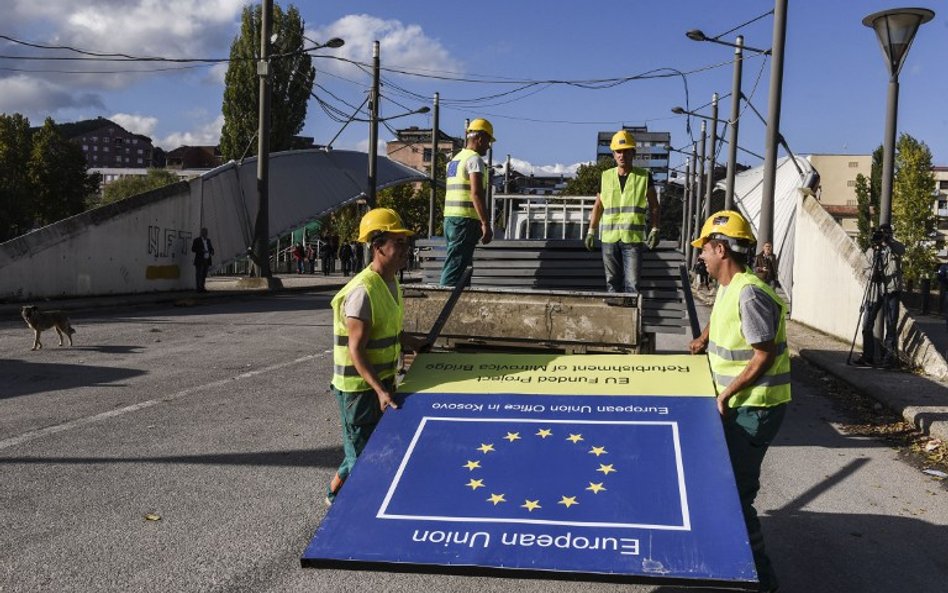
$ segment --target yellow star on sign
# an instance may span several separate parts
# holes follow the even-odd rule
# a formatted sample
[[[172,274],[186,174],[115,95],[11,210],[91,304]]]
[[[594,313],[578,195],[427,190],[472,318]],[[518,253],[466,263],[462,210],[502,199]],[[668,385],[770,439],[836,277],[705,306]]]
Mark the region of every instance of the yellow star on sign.
[[[593,454],[597,456],[597,457],[603,454],[606,454],[607,452],[604,447],[599,446],[601,447],[594,446],[588,453]]]
[[[490,452],[495,451],[493,444],[483,444],[476,450],[478,450],[486,454],[486,453]]]
[[[591,481],[586,489],[591,491],[597,495],[600,491],[606,490],[602,483],[591,483]]]
[[[504,494],[496,494],[492,493],[489,499],[485,499],[489,502],[493,503],[494,506],[502,502],[507,502],[505,498],[504,499]]]
[[[465,486],[470,487],[474,490],[484,487],[483,480],[481,479],[471,479]]]
[[[539,436],[544,439],[552,435],[552,431],[549,429],[541,429],[536,433],[536,436]]]
[[[607,475],[612,472],[618,471],[614,469],[613,464],[600,464],[599,469],[595,470],[598,472],[601,472]]]
[[[506,436],[502,437],[512,443],[516,440],[520,440],[521,438],[519,434],[520,433],[514,433],[508,432]]]
[[[539,500],[525,500],[525,504],[521,505],[521,508],[525,508],[531,512],[535,509],[542,508],[540,504],[539,505]]]
[[[576,501],[576,496],[570,497],[563,495],[561,499],[557,504],[561,504],[569,508],[574,505],[580,504]]]
[[[481,468],[480,462],[478,461],[474,461],[469,460],[467,463],[462,466],[472,471],[475,469]]]
[[[569,440],[574,443],[574,444],[579,442],[580,441],[584,440],[581,434],[573,434],[571,433],[565,440]]]

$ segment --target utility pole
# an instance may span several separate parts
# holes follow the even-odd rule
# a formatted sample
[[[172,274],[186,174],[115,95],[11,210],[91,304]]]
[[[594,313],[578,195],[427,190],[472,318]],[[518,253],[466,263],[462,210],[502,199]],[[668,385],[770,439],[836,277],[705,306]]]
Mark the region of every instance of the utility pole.
[[[743,44],[744,38],[740,35],[736,37],[734,56],[734,67],[732,91],[731,113],[729,125],[729,138],[725,200],[725,210],[734,210],[734,193],[738,140],[742,78]]]
[[[699,153],[697,158],[696,175],[695,209],[694,214],[694,225],[692,228],[697,229],[702,222],[701,217],[703,210],[702,203],[704,176],[704,163],[706,156],[706,123],[703,119],[701,122],[701,134],[699,148]],[[689,262],[689,267],[693,266],[696,255],[692,250],[692,256]]]
[[[713,92],[711,106],[712,110],[711,121],[709,161],[709,167],[707,175],[707,182],[705,208],[705,217],[710,216],[711,202],[714,185],[714,176],[716,165],[717,132],[718,118],[718,94]]]
[[[439,137],[439,93],[435,92],[433,98],[433,118],[432,131],[431,154],[431,173],[430,177],[431,181],[429,207],[429,213],[428,238],[434,237],[435,217],[435,211],[438,171]]]
[[[261,34],[260,59],[257,64],[257,73],[259,77],[258,146],[257,157],[257,176],[258,208],[256,220],[253,252],[256,257],[259,271],[259,277],[268,281],[272,278],[269,249],[269,162],[270,140],[270,110],[271,92],[269,50],[271,31],[272,0],[263,0],[261,10]]]
[[[766,147],[762,189],[763,191],[757,239],[759,245],[773,241],[774,206],[775,198],[777,150],[780,137],[780,126],[783,68],[788,0],[775,0],[772,54],[772,64],[770,80],[769,101],[767,117]]]
[[[374,208],[377,202],[377,169],[378,137],[379,109],[380,65],[380,46],[379,41],[373,41],[373,83],[370,96],[370,128],[368,174],[368,189],[367,204],[369,209]]]
[[[682,205],[681,237],[680,246],[683,254],[685,254],[687,260],[687,251],[688,241],[690,237],[688,223],[690,196],[690,183],[692,164],[692,159],[686,157],[685,179],[683,184]]]

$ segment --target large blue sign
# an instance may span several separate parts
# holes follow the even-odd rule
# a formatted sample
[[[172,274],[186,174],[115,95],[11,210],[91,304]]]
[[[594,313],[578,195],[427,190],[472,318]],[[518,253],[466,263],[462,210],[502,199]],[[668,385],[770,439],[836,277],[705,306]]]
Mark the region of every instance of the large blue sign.
[[[698,584],[746,584],[757,580],[714,398],[706,396],[668,397],[608,395],[451,394],[427,392],[405,396],[400,409],[387,411],[354,470],[303,555],[303,565],[404,570],[490,573],[514,570],[549,573],[579,573],[591,579],[646,581],[673,579]]]

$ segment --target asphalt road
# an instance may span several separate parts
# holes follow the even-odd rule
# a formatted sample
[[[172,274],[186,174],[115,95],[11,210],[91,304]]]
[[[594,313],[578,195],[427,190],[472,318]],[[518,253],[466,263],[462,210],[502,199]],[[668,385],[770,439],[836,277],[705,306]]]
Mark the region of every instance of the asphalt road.
[[[327,389],[331,362],[328,293],[285,293],[266,297],[211,299],[188,307],[150,306],[74,313],[75,347],[59,349],[54,334],[44,333],[45,349],[31,353],[32,336],[19,318],[0,321],[0,591],[224,592],[465,591],[579,592],[591,589],[581,582],[300,569],[299,557],[324,513],[323,491],[341,457],[336,406]],[[822,395],[830,379],[795,359],[792,407],[777,442],[766,459],[764,488],[758,500],[768,544],[785,593],[943,591],[948,577],[948,490],[879,440],[844,435],[845,414]],[[595,591],[674,591],[678,588],[596,584]],[[683,337],[659,342],[662,350],[684,349]]]

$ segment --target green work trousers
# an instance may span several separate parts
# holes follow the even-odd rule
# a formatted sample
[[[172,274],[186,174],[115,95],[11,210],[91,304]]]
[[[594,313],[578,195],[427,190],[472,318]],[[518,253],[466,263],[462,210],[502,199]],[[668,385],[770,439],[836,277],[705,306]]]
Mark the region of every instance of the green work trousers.
[[[455,287],[460,280],[465,269],[472,264],[475,249],[483,234],[479,220],[459,217],[445,217],[444,222],[444,234],[447,242],[445,258],[439,284],[444,286]]]
[[[364,449],[371,435],[382,416],[382,411],[379,404],[378,398],[374,390],[354,392],[343,392],[333,386],[331,389],[337,401],[339,409],[343,440],[344,459],[338,469],[337,474],[341,480],[345,480],[349,475],[357,459]],[[391,388],[390,384],[386,383],[387,387]]]
[[[772,407],[741,407],[728,409],[723,421],[725,436],[738,490],[739,497],[758,576],[762,591],[771,590],[777,586],[777,580],[769,558],[766,553],[760,521],[753,503],[760,488],[760,470],[766,452],[779,430],[786,412],[786,403]]]

